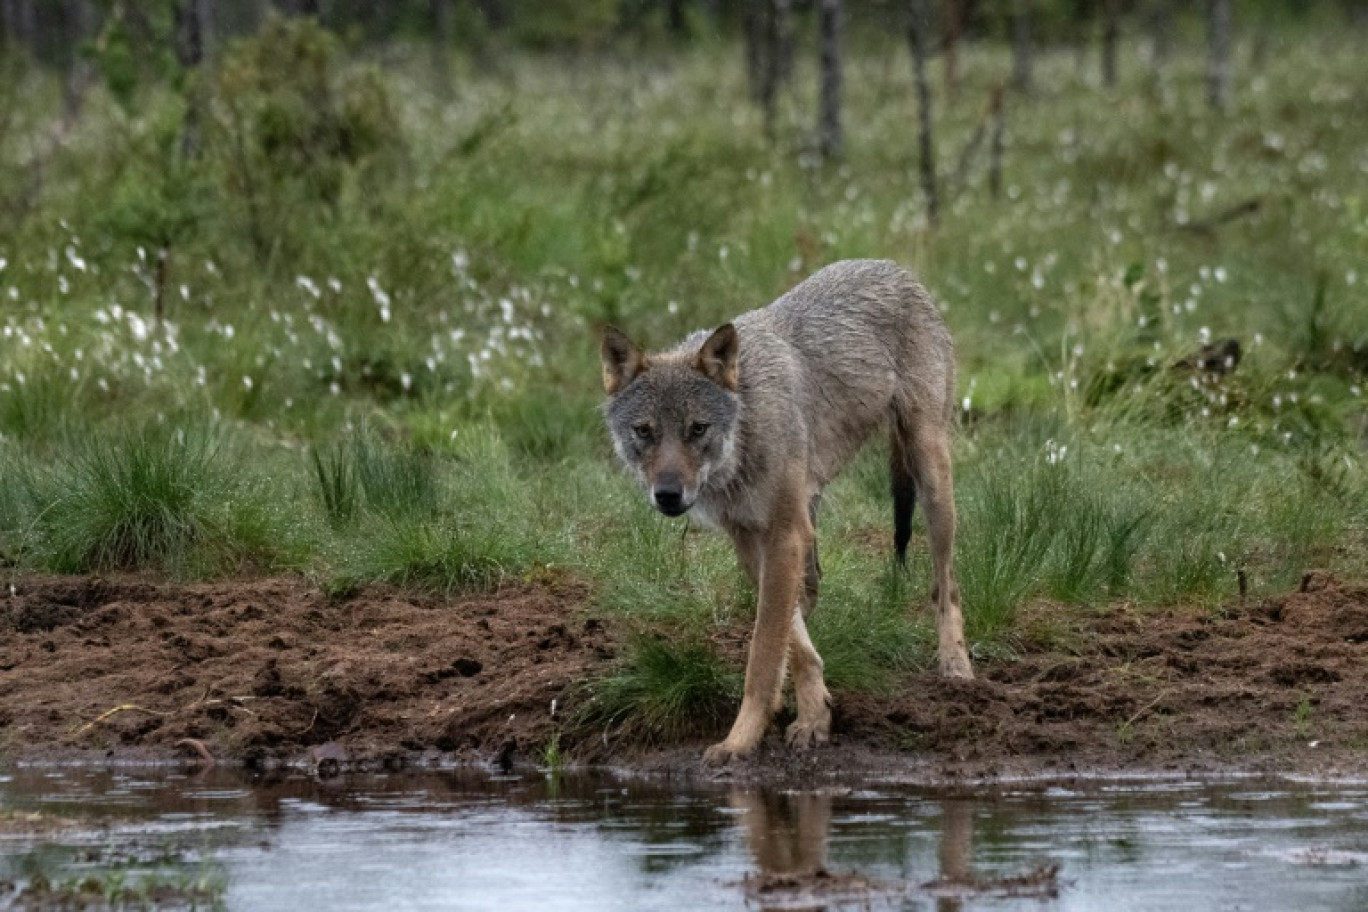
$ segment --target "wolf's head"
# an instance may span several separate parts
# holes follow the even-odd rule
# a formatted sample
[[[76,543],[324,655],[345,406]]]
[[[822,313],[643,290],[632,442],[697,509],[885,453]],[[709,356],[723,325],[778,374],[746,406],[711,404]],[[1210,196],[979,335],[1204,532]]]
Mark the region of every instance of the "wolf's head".
[[[737,331],[729,323],[716,330],[697,350],[647,355],[613,327],[605,329],[601,349],[605,390],[610,397],[603,408],[618,457],[640,478],[651,504],[667,516],[679,516],[691,508],[710,477],[732,470],[738,410]]]

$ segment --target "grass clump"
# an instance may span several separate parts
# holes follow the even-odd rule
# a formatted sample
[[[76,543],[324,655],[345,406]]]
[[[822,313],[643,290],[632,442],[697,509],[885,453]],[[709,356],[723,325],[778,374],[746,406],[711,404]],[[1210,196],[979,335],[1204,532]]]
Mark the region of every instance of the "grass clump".
[[[693,735],[713,735],[729,722],[740,700],[742,680],[739,670],[731,668],[705,639],[693,637],[674,642],[654,637],[640,637],[631,644],[628,660],[617,673],[590,685],[591,696],[581,722],[587,727],[614,728],[633,737],[656,743]]]
[[[383,446],[363,437],[357,439],[351,446],[351,464],[355,478],[370,510],[392,519],[421,516],[432,511],[440,500],[433,456],[422,449],[404,445]]]
[[[357,513],[361,500],[360,485],[353,462],[345,448],[334,446],[330,447],[316,447],[310,450],[310,459],[319,502],[329,521],[335,526],[343,526],[351,522]]]
[[[1057,473],[1027,466],[1025,472],[999,468],[990,475],[979,477],[967,487],[957,553],[957,570],[965,611],[966,636],[970,641],[991,640],[1010,627],[1014,610],[1028,596],[1040,580],[1060,528],[1055,519],[1066,514],[1065,488]]]
[[[154,426],[113,435],[86,438],[65,448],[53,468],[33,477],[36,509],[32,546],[39,564],[52,571],[74,573],[107,570],[153,570],[175,574],[189,569],[195,552],[213,532],[211,505],[224,486],[219,467],[220,445],[214,433],[199,429],[172,429]]]

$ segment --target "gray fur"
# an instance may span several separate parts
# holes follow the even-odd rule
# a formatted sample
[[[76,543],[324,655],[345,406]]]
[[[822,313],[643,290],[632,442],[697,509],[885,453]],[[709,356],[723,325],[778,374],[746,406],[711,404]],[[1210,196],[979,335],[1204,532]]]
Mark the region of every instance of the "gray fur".
[[[799,714],[788,732],[789,743],[804,746],[826,742],[831,728],[830,698],[822,679],[822,662],[805,629],[804,616],[817,602],[821,572],[815,537],[816,510],[822,491],[878,428],[889,430],[897,555],[905,551],[914,499],[923,500],[932,555],[941,673],[972,678],[952,560],[955,517],[949,444],[954,392],[953,346],[941,316],[914,275],[890,261],[855,260],[827,266],[765,308],[751,311],[712,332],[697,332],[667,352],[646,355],[612,327],[603,338],[605,415],[618,457],[637,475],[653,505],[669,516],[688,511],[731,535],[742,568],[760,589],[742,706],[727,738],[704,753],[706,762],[722,762],[755,749],[779,701],[787,664],[792,670]]]
[[[708,331],[694,333],[665,355],[651,357],[652,366],[606,404],[606,414],[618,456],[644,483],[645,479],[632,427],[635,421],[654,420],[677,432],[696,418],[706,418],[715,433],[706,441],[706,483],[701,485],[693,508],[706,523],[758,529],[766,520],[775,489],[785,482],[772,470],[776,464],[787,468],[800,453],[809,495],[818,495],[873,433],[897,414],[918,415],[941,423],[949,420],[954,390],[953,346],[942,317],[912,273],[890,261],[848,260],[827,266],[765,308],[747,312],[734,321],[740,341],[738,390],[733,394],[706,380],[687,361],[707,339]]]

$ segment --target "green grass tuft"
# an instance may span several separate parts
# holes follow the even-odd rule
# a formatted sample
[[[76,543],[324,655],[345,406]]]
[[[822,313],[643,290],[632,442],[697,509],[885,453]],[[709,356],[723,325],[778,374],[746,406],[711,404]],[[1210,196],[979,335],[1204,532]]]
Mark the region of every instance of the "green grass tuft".
[[[149,427],[140,430],[86,439],[69,445],[52,469],[36,476],[33,498],[37,505],[33,549],[40,564],[51,571],[72,573],[105,570],[153,570],[175,574],[189,568],[193,552],[212,532],[211,510],[216,498],[222,495],[223,481],[219,473],[219,441],[210,430]]]
[[[693,637],[673,642],[654,637],[641,637],[632,644],[628,660],[618,672],[591,685],[591,698],[580,721],[585,726],[628,731],[633,737],[658,743],[693,735],[715,735],[733,716],[741,694],[741,674],[722,660],[708,642]]]
[[[981,474],[969,481],[961,498],[963,504],[958,543],[958,577],[965,609],[966,635],[970,641],[993,640],[1010,628],[1014,611],[1041,581],[1048,556],[1060,531],[1059,518],[1067,515],[1066,489],[1054,468],[1014,465],[997,466],[991,475]]]
[[[439,500],[437,477],[432,455],[422,449],[404,445],[384,445],[363,435],[357,438],[349,448],[350,474],[358,482],[368,508],[388,518],[395,519],[424,516],[433,512]],[[334,485],[339,481],[334,475]]]
[[[310,459],[313,469],[320,503],[330,522],[335,526],[345,526],[356,516],[361,499],[361,491],[354,464],[345,448],[335,446],[323,448],[316,447],[310,450]]]

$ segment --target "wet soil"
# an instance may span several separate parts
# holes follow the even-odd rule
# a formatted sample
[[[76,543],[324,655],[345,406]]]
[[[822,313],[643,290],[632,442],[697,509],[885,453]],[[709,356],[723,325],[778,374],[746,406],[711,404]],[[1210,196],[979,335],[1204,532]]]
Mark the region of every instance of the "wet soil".
[[[58,759],[67,751],[96,749],[130,757],[181,756],[252,761],[302,759],[325,769],[354,759],[408,759],[425,752],[483,757],[546,743],[563,721],[563,710],[584,680],[612,664],[617,650],[606,625],[587,614],[583,586],[556,580],[449,600],[380,588],[335,601],[304,579],[284,578],[192,584],[101,578],[33,578],[17,582],[14,596],[0,599],[0,753]]]
[[[587,682],[612,670],[628,631],[621,621],[595,612],[587,587],[571,579],[551,579],[448,599],[381,587],[333,600],[303,578],[278,578],[182,584],[133,578],[40,577],[17,580],[13,594],[0,594],[0,756],[24,759],[109,756],[131,760],[167,758],[305,762],[322,771],[358,761],[536,761],[554,735],[570,758],[656,774],[700,776],[698,743],[659,750],[574,726]],[[1022,628],[1056,631],[1021,644],[1012,658],[980,661],[976,681],[943,680],[931,672],[904,675],[889,695],[836,693],[835,745],[799,754],[780,747],[777,727],[757,758],[720,775],[806,782],[873,775],[929,780],[1171,771],[1254,772],[1368,776],[1368,588],[1310,573],[1300,592],[1211,611],[1034,607],[1041,623]],[[744,664],[745,629],[720,638],[731,662]]]

